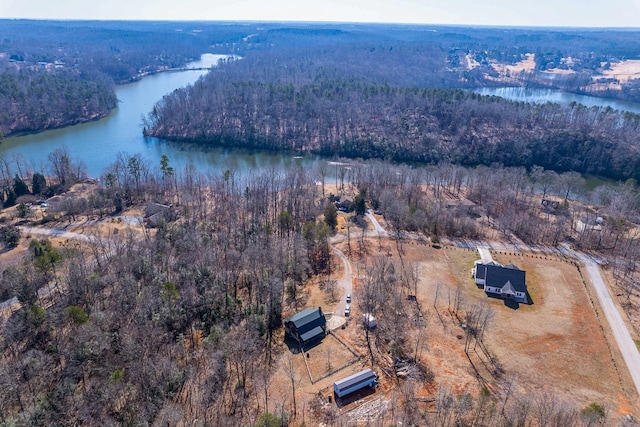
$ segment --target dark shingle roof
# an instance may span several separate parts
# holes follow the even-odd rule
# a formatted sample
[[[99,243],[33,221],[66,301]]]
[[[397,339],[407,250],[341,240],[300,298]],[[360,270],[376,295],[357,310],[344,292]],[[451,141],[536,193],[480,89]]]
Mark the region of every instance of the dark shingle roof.
[[[486,275],[486,266],[487,265],[478,263],[476,266],[476,270],[475,277],[477,279],[485,279]]]
[[[315,328],[326,324],[326,319],[321,309],[322,308],[308,308],[292,316],[285,320],[285,323],[293,323],[299,334],[302,335]]]
[[[526,272],[516,268],[504,267],[490,265],[486,265],[486,280],[485,285],[493,287],[503,288],[508,284],[511,286],[506,288],[509,289],[511,287],[514,291],[527,293],[526,282]]]
[[[305,342],[310,340],[318,336],[323,335],[325,334],[324,330],[319,326],[317,326],[304,333],[300,336],[301,340]]]

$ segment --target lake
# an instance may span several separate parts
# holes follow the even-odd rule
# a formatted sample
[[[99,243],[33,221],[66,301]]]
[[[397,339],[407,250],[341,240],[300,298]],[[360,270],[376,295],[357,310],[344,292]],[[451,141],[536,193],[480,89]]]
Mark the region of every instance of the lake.
[[[600,107],[610,107],[617,110],[628,111],[640,114],[640,103],[589,96],[569,93],[558,90],[517,87],[485,87],[472,90],[477,94],[499,96],[511,100],[524,102],[543,103],[549,102],[567,105],[573,102],[579,103],[589,107],[597,106]]]
[[[118,86],[115,91],[119,101],[118,107],[108,116],[100,120],[64,128],[45,131],[37,134],[7,138],[0,146],[0,154],[12,161],[16,158],[25,160],[37,171],[48,171],[48,154],[62,146],[67,146],[73,159],[79,159],[85,162],[89,177],[99,177],[108,165],[114,162],[118,153],[123,152],[129,155],[141,154],[153,166],[159,166],[163,153],[169,157],[171,166],[178,170],[191,163],[202,172],[223,171],[230,168],[240,172],[272,167],[281,167],[297,164],[312,166],[319,158],[312,156],[297,159],[292,156],[265,152],[249,152],[244,150],[213,148],[178,143],[142,136],[142,117],[147,115],[161,97],[179,88],[193,83],[208,70],[190,70],[174,72],[164,72],[148,76],[134,83]],[[188,64],[188,68],[214,67],[225,55],[204,54],[199,61]]]
[[[220,173],[231,168],[241,175],[247,172],[270,168],[280,169],[297,164],[309,169],[321,161],[318,156],[308,155],[301,158],[288,154],[209,147],[193,144],[179,143],[142,136],[142,119],[164,95],[176,89],[193,83],[209,71],[205,70],[190,70],[185,71],[160,73],[148,76],[137,82],[116,87],[116,94],[119,100],[118,107],[107,117],[97,121],[31,135],[7,138],[0,146],[0,154],[12,161],[17,158],[26,161],[33,170],[48,173],[48,154],[62,146],[67,146],[73,158],[81,160],[86,164],[88,175],[92,177],[100,177],[106,168],[116,160],[117,154],[122,152],[131,155],[139,154],[148,161],[152,167],[159,166],[163,153],[169,157],[171,166],[178,171],[191,164],[204,173]],[[590,106],[605,106],[640,113],[640,104],[565,93],[557,90],[505,87],[501,88],[479,88],[474,91],[484,95],[495,95],[518,101],[570,103],[575,101]],[[227,55],[204,54],[199,61],[188,64],[191,69],[214,66]]]

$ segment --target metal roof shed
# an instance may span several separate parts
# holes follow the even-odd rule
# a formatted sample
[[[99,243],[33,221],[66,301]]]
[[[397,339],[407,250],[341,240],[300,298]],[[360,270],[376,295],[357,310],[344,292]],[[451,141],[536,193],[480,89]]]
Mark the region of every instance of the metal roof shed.
[[[333,386],[336,396],[341,397],[366,387],[374,387],[377,383],[375,373],[370,369],[366,369],[362,371],[341,380],[335,382]]]

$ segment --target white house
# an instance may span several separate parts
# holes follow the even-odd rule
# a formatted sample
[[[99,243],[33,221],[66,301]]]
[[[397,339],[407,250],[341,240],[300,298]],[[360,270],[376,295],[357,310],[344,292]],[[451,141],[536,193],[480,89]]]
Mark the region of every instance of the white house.
[[[507,299],[512,299],[516,301],[526,303],[527,301],[526,272],[511,264],[507,265],[506,267],[492,261],[488,263],[484,264],[480,261],[476,261],[474,265],[474,273],[475,283],[482,286],[485,292]]]

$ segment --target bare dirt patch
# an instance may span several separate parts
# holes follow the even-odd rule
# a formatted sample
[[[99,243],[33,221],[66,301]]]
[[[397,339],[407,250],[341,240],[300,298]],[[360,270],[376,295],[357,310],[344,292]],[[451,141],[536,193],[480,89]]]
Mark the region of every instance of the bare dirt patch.
[[[550,68],[540,73],[543,75],[549,75],[547,76],[560,75],[565,76],[575,74],[575,70],[570,69]]]
[[[470,54],[466,54],[464,58],[465,58],[465,62],[464,66],[466,70],[471,70],[480,66],[480,63],[476,61],[474,57]]]
[[[621,391],[621,385],[607,342],[599,324],[577,268],[572,264],[560,261],[535,259],[526,257],[514,260],[510,256],[497,254],[497,261],[505,263],[515,261],[519,267],[527,271],[527,282],[534,297],[532,306],[522,306],[519,310],[499,309],[496,324],[507,322],[509,326],[509,333],[492,333],[490,342],[503,362],[507,371],[513,372],[522,383],[537,389],[549,387],[559,391],[572,400],[586,404],[590,401],[606,402],[609,407],[615,407],[618,395]],[[527,371],[536,375],[525,375]]]
[[[513,381],[522,392],[551,390],[561,398],[583,407],[596,401],[618,414],[625,413],[621,402],[635,401],[635,396],[626,396],[623,379],[616,369],[616,363],[579,273],[574,264],[537,255],[523,256],[492,253],[495,260],[504,264],[513,263],[527,272],[528,289],[533,301],[532,305],[519,305],[517,309],[509,308],[503,300],[488,297],[471,279],[472,262],[480,257],[475,251],[452,248],[436,250],[427,246],[409,245],[405,247],[409,259],[421,260],[422,277],[419,285],[418,298],[429,310],[430,325],[427,350],[423,358],[433,369],[438,382],[457,390],[479,390],[478,374],[487,382],[483,386],[498,387],[494,392],[500,392],[500,386],[506,380]],[[470,354],[474,369],[464,354],[464,333],[453,311],[453,301],[459,288],[466,306],[484,302],[492,307],[496,314],[486,337],[487,347],[504,370],[498,378],[491,374],[486,357],[477,349]]]
[[[477,251],[448,247],[437,249],[423,242],[407,240],[400,245],[391,239],[366,239],[366,252],[353,251],[350,256],[354,275],[363,274],[365,263],[373,257],[382,256],[392,259],[399,265],[398,247],[402,246],[402,257],[405,265],[418,264],[420,274],[415,301],[406,301],[407,313],[413,312],[413,307],[418,303],[426,319],[421,326],[413,322],[409,335],[424,342],[414,351],[422,365],[432,372],[435,379],[432,383],[424,382],[415,390],[415,396],[428,402],[436,396],[439,387],[445,387],[457,395],[467,392],[477,398],[484,388],[498,401],[505,396],[508,383],[522,395],[535,396],[551,391],[555,398],[568,401],[581,408],[595,402],[606,407],[612,420],[619,420],[621,415],[629,413],[639,416],[635,398],[625,385],[624,373],[618,373],[616,365],[623,366],[608,344],[605,329],[601,327],[578,269],[573,263],[538,254],[519,255],[508,253],[492,252],[493,259],[504,264],[513,263],[527,272],[528,289],[534,304],[509,308],[502,299],[489,298],[471,279],[472,263],[479,258]],[[359,361],[312,384],[304,364],[304,354],[294,355],[297,373],[298,409],[314,420],[309,409],[314,401],[322,401],[338,413],[342,420],[360,419],[360,407],[364,412],[371,405],[388,405],[401,390],[403,382],[393,378],[390,356],[377,353],[374,369],[380,377],[381,386],[372,394],[356,400],[343,407],[328,402],[333,382],[371,366],[357,299],[352,305],[354,312],[344,328],[335,332],[362,357]],[[495,369],[486,353],[478,346],[465,355],[464,309],[455,314],[455,298],[460,298],[465,306],[481,303],[489,305],[496,313],[485,339],[487,351],[500,369]],[[322,343],[310,350],[309,362],[313,377],[328,372],[327,351],[332,355],[332,368],[340,360],[348,361],[349,353],[328,337]],[[274,378],[274,397],[279,392],[288,406],[292,405],[290,382],[281,367]],[[286,349],[278,362],[280,367],[288,358]],[[425,410],[429,409],[429,403],[424,403]]]

